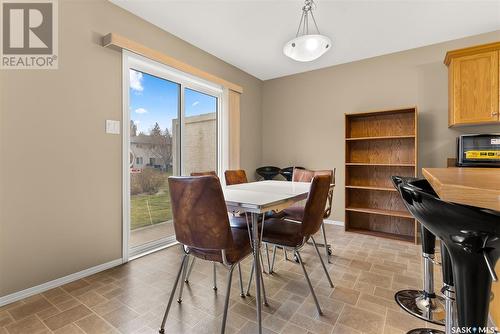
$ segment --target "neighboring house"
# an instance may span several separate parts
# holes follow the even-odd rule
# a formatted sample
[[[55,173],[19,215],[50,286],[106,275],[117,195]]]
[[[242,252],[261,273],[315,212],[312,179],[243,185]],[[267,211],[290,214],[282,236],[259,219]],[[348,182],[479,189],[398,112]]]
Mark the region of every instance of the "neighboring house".
[[[163,137],[144,135],[139,135],[130,137],[130,142],[131,160],[130,169],[139,170],[146,167],[152,167],[163,170],[171,168],[171,145]]]

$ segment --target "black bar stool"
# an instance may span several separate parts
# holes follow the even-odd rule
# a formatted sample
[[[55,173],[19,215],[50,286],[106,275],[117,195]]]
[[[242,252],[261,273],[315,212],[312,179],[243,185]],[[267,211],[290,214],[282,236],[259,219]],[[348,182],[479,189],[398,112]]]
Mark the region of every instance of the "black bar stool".
[[[439,325],[445,325],[445,299],[435,294],[434,285],[435,244],[436,240],[435,235],[421,225],[422,256],[424,260],[423,290],[410,289],[398,291],[395,295],[395,299],[399,306],[412,315],[423,320]],[[406,177],[392,176],[392,181],[396,189],[400,192],[399,185],[411,181],[418,180],[411,177]],[[433,332],[436,333],[435,329]]]
[[[453,280],[456,291],[457,317],[457,323],[459,327],[471,328],[472,330],[487,326],[491,286],[492,280],[498,280],[493,268],[500,255],[500,212],[447,202],[439,199],[426,180],[418,180],[400,184],[399,188],[402,196],[413,216],[417,219],[430,231],[442,240],[445,244],[450,256],[453,270]]]

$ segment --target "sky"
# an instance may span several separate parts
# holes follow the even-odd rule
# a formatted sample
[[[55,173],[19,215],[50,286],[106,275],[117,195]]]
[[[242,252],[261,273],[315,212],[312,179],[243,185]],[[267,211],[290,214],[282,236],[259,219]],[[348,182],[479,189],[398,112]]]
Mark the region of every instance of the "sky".
[[[157,121],[162,129],[168,128],[171,133],[172,127],[172,119],[177,118],[180,102],[179,103],[180,85],[176,83],[141,72],[130,69],[129,107],[130,119],[137,125],[138,131],[148,134]],[[216,111],[216,98],[187,88],[185,88],[185,116],[191,116],[214,112]]]

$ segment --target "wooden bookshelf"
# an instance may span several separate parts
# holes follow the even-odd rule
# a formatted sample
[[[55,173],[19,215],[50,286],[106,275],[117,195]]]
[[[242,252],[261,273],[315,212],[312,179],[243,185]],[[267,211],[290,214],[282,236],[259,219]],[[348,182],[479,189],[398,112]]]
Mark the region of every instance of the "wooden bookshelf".
[[[345,197],[346,201],[345,212],[345,229],[348,231],[413,242],[417,243],[417,224],[415,220],[407,210],[399,194],[392,185],[391,176],[417,176],[417,107],[410,107],[397,109],[345,115],[345,154],[346,158],[345,171]]]

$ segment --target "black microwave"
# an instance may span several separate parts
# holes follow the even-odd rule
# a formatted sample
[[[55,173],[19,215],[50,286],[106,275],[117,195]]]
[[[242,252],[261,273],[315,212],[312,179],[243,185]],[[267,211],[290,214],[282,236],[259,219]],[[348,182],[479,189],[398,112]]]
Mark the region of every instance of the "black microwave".
[[[465,134],[467,135],[462,135],[457,138],[457,166],[464,167],[500,167],[500,134]]]

